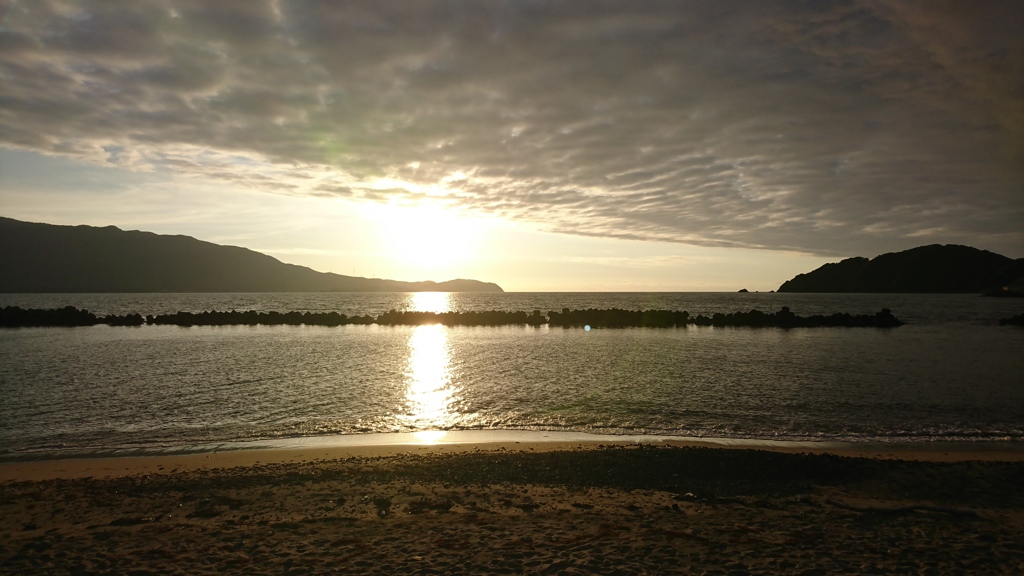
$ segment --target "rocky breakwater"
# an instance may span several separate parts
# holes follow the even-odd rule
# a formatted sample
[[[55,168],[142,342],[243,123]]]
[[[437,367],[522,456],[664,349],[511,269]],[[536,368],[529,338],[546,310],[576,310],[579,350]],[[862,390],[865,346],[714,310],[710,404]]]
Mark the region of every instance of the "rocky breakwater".
[[[565,327],[618,328],[639,327],[662,328],[680,327],[692,322],[687,311],[654,310],[634,311],[614,308],[610,309],[596,309],[574,310],[563,308],[561,312],[548,311],[549,325]]]
[[[566,328],[668,328],[693,326],[767,328],[864,327],[893,328],[904,324],[887,308],[873,314],[853,315],[839,312],[829,315],[797,316],[787,306],[774,313],[757,311],[691,316],[687,311],[651,310],[596,309],[549,311],[545,316],[538,310],[528,313],[521,311],[479,311],[457,312],[389,311],[374,317],[369,315],[349,316],[335,312],[305,312],[207,311],[196,313],[182,311],[172,314],[142,316],[137,314],[99,316],[70,306],[56,309],[22,309],[13,305],[0,309],[0,327],[68,327],[104,324],[115,326],[164,325],[189,326],[262,325],[301,325],[330,326],[378,324],[411,326],[437,324],[448,326],[499,326],[522,325],[538,327],[545,325]]]
[[[439,324],[450,326],[491,326],[522,325],[541,326],[549,320],[536,310],[531,314],[521,311],[510,312],[493,310],[489,311],[447,312],[439,313],[415,311],[401,311],[391,310],[378,316],[376,320],[376,324],[389,325],[416,325]]]
[[[564,308],[561,313],[548,312],[549,325],[567,327],[616,328],[639,327],[658,328],[681,327],[689,325],[721,327],[780,328],[841,327],[865,327],[888,328],[901,326],[903,322],[896,318],[889,309],[884,309],[873,315],[853,315],[846,313],[835,313],[829,316],[817,315],[806,317],[796,315],[787,307],[783,307],[778,313],[766,313],[758,310],[730,313],[716,313],[709,317],[704,315],[691,316],[685,311],[656,310],[634,311],[615,309],[591,309],[574,311]]]
[[[97,316],[85,309],[80,309],[70,306],[52,309],[23,309],[17,306],[8,306],[0,309],[0,327],[68,327],[91,326],[99,324],[105,324],[113,326],[138,326],[143,324],[144,320],[140,314],[113,315]]]
[[[692,323],[699,326],[769,327],[790,328],[835,327],[864,327],[891,328],[900,326],[904,323],[894,316],[889,308],[885,308],[873,315],[853,315],[846,313],[835,313],[827,316],[815,315],[804,317],[795,314],[786,306],[776,313],[766,313],[756,310],[726,314],[715,313],[710,317],[701,315],[692,319]]]
[[[268,312],[249,311],[206,311],[197,313],[185,312],[155,316],[146,315],[146,324],[165,325],[190,326],[258,325],[301,325],[334,326],[353,324],[374,324],[374,318],[368,315],[362,316],[349,316],[335,312],[318,313],[293,311],[284,313],[274,311]]]

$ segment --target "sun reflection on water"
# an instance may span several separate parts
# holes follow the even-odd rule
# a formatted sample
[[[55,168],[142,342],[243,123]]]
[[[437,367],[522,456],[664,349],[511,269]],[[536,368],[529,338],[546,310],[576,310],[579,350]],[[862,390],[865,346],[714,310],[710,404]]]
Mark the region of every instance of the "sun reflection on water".
[[[408,309],[414,311],[441,313],[451,311],[451,293],[447,292],[416,292],[410,294]]]
[[[426,325],[414,327],[409,340],[409,361],[406,373],[406,411],[403,418],[404,424],[415,431],[414,436],[423,443],[433,443],[439,441],[445,434],[444,430],[454,423],[453,405],[458,400],[457,391],[452,381],[451,360],[447,332],[448,328],[441,325]]]

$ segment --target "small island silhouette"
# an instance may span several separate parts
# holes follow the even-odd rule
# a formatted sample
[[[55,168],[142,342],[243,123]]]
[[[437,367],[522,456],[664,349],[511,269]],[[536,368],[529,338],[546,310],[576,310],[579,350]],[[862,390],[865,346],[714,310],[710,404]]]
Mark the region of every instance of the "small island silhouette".
[[[811,272],[798,275],[780,286],[777,292],[864,293],[982,293],[995,296],[1024,295],[1024,258],[1015,260],[995,253],[967,246],[934,244],[899,252],[883,254],[872,259],[861,257],[848,258],[837,263],[826,264]]]

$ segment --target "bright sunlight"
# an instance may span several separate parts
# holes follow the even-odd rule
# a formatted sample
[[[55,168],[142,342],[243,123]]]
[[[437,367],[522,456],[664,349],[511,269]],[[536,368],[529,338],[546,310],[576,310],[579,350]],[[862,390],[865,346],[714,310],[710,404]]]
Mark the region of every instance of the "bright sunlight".
[[[375,207],[374,214],[385,247],[390,257],[395,263],[426,268],[441,268],[466,262],[474,258],[482,233],[482,226],[469,218],[459,216],[437,205],[404,206],[388,205]]]

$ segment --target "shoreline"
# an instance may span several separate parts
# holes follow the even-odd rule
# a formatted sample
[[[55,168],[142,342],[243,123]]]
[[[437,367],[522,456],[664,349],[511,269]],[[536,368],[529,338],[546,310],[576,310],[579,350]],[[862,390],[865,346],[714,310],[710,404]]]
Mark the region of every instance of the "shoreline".
[[[166,465],[143,474],[136,467],[141,457],[105,478],[94,468],[88,477],[0,483],[0,572],[27,574],[86,573],[224,573],[271,574],[298,573],[423,574],[463,573],[640,574],[1019,574],[1024,565],[1024,497],[1019,489],[1024,462],[913,461],[896,452],[858,458],[809,453],[801,447],[752,450],[749,446],[685,447],[646,444],[513,443],[349,446],[347,456],[328,460],[332,449],[234,451],[185,457],[203,460],[191,469]],[[50,461],[67,467],[98,461]]]
[[[594,450],[605,447],[652,446],[706,448],[721,450],[754,450],[786,454],[827,454],[844,457],[927,462],[1024,462],[1024,444],[1006,441],[966,442],[884,442],[785,441],[717,438],[600,435],[570,432],[536,431],[475,430],[471,431],[346,435],[290,438],[271,441],[223,443],[184,448],[180,451],[120,453],[81,456],[28,458],[0,461],[0,482],[34,481],[83,478],[106,478],[260,466],[270,464],[290,464],[362,458],[480,452],[540,452]]]

